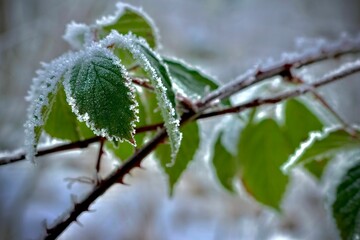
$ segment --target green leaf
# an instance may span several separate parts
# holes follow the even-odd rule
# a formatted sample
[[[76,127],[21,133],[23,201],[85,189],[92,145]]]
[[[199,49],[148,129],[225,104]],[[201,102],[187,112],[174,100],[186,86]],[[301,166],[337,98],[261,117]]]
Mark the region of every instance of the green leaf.
[[[324,125],[316,115],[308,108],[304,104],[297,100],[292,99],[285,102],[285,121],[284,130],[289,139],[291,143],[293,148],[293,152],[304,142],[308,139],[311,132],[315,131],[319,131],[323,129]],[[326,161],[318,161],[310,163],[305,165],[306,169],[318,178],[321,178],[324,169],[329,159]]]
[[[359,149],[360,145],[360,139],[356,138],[351,135],[346,131],[342,129],[331,129],[333,130],[328,130],[321,133],[314,134],[307,143],[303,145],[298,151],[297,149],[297,154],[288,161],[282,167],[285,171],[289,171],[294,167],[300,164],[305,164],[315,160],[319,160],[331,157],[340,152],[346,151],[350,151],[354,150]]]
[[[172,108],[176,109],[176,101],[175,94],[173,90],[172,83],[169,72],[166,66],[162,60],[158,55],[145,45],[140,42],[141,41],[136,41],[136,44],[138,44],[138,49],[141,51],[142,55],[137,57],[138,61],[140,61],[148,75],[148,76],[152,81],[152,85],[155,89],[155,93],[160,87],[159,84],[163,85],[166,89],[165,92],[168,100],[170,101]],[[161,82],[158,82],[157,76]],[[159,103],[161,101],[158,99]],[[161,94],[156,94],[159,95]]]
[[[288,177],[281,172],[280,167],[288,158],[292,151],[292,149],[278,124],[273,119],[265,119],[259,123],[247,125],[240,135],[240,140],[238,146],[238,157],[241,173],[241,178],[247,191],[258,201],[264,204],[278,209],[288,181]]]
[[[107,35],[113,30],[115,30],[121,34],[126,34],[130,33],[130,32],[136,36],[144,38],[147,42],[151,48],[156,48],[158,39],[155,27],[152,20],[140,9],[134,7],[127,4],[121,3],[117,5],[118,10],[113,17],[112,15],[110,22],[108,19],[104,21],[98,21],[97,26],[99,32],[100,38],[104,38]]]
[[[49,98],[54,97],[54,102],[52,106],[51,111],[47,120],[44,126],[44,130],[52,137],[64,140],[77,141],[92,137],[95,135],[84,123],[78,121],[75,115],[71,110],[70,106],[67,102],[65,92],[63,87],[61,86],[58,91],[56,95]]]
[[[176,60],[167,58],[163,61],[167,64],[172,79],[175,84],[186,96],[195,100],[206,95],[209,92],[218,88],[218,84],[216,84],[214,80],[200,71],[187,65],[183,62]]]
[[[119,64],[117,59],[109,51],[93,47],[81,55],[70,71],[70,76],[65,85],[67,89],[68,98],[73,99],[72,105],[72,109],[81,121],[86,121],[87,125],[98,135],[106,137],[110,140],[121,141],[125,139],[134,144],[133,133],[134,135],[134,123],[137,119],[136,112],[136,104],[133,93],[133,89],[129,87],[129,80],[123,67]]]
[[[165,58],[164,61],[168,68],[173,81],[181,93],[185,94],[185,96],[191,99],[196,100],[203,97],[210,92],[218,88],[219,86],[214,79],[197,69],[188,65],[182,61],[168,58]],[[225,99],[227,100],[222,100],[222,104],[226,106],[231,106],[230,99]]]
[[[294,150],[298,148],[300,144],[308,139],[310,132],[315,131],[320,131],[324,127],[323,123],[319,120],[317,116],[312,113],[304,104],[297,100],[292,99],[285,102],[285,130],[293,146]]]
[[[167,131],[168,137],[170,141],[171,151],[171,164],[174,164],[175,158],[181,143],[182,135],[179,129],[179,120],[176,111],[176,102],[175,95],[173,91],[170,76],[167,68],[160,57],[154,51],[150,49],[144,41],[138,39],[131,35],[126,36],[120,35],[115,32],[111,32],[113,33],[103,40],[103,44],[108,45],[112,44],[119,48],[127,50],[131,52],[133,56],[146,72],[156,95],[159,108],[164,121],[164,125]]]
[[[72,53],[66,53],[47,64],[43,64],[43,68],[37,71],[37,77],[33,79],[33,83],[29,92],[28,101],[29,99],[30,104],[28,108],[28,116],[25,125],[25,139],[26,159],[33,161],[36,153],[36,148],[40,138],[41,133],[51,111],[56,95],[63,80],[63,76],[68,69],[71,68],[72,61],[68,60],[77,57]]]
[[[336,197],[335,201],[332,206],[333,215],[336,221],[338,228],[340,231],[342,239],[352,240],[353,239],[360,239],[360,161],[358,160],[356,164],[350,168],[342,178],[341,182],[337,187],[336,193]]]
[[[314,176],[318,179],[321,179],[323,175],[325,169],[327,165],[330,161],[333,158],[324,158],[318,161],[312,161],[305,164],[304,167]]]
[[[105,144],[105,147],[106,151],[110,152],[119,162],[122,162],[126,160],[135,153],[135,149],[134,146],[130,145],[131,144],[125,142],[121,143],[116,143],[109,141],[108,140]]]
[[[146,124],[148,125],[155,124],[163,122],[163,120],[158,103],[156,96],[153,92],[149,91],[144,89],[143,92],[142,97],[143,95],[143,101],[142,99],[145,108],[146,114]]]
[[[135,147],[125,142],[124,143],[118,142],[113,142],[107,141],[105,144],[105,149],[110,152],[121,162],[126,160],[135,153]],[[138,108],[139,112],[138,115],[139,119],[138,126],[144,126],[148,124],[147,121],[147,111],[146,107],[147,99],[145,99],[141,96],[144,92],[137,92],[136,95],[136,100],[139,104]],[[137,133],[134,138],[138,146],[141,146],[147,133]]]
[[[167,168],[167,163],[169,162],[169,158],[171,150],[168,144],[159,145],[155,152],[155,156],[159,159],[161,165],[165,173],[167,174],[169,182],[169,189],[170,195],[172,195],[174,186],[177,182],[181,176],[181,175],[186,169],[191,160],[193,160],[194,156],[196,152],[199,147],[200,142],[199,129],[197,122],[189,123],[182,127],[183,137],[183,142],[176,157],[176,161],[173,166]]]
[[[215,144],[214,149],[214,153],[212,161],[218,180],[219,180],[223,187],[231,192],[234,192],[234,187],[233,182],[234,178],[238,172],[237,160],[236,159],[232,154],[228,152],[221,142],[221,138],[222,134],[220,134]]]

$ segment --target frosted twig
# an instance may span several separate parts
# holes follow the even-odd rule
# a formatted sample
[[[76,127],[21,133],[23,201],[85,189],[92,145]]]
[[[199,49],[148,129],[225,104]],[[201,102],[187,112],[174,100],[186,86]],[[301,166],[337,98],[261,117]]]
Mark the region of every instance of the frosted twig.
[[[58,152],[79,149],[87,148],[90,144],[97,142],[98,142],[103,138],[100,136],[96,136],[91,138],[74,142],[62,144],[54,146],[46,147],[38,150],[34,157],[38,157]],[[25,152],[23,151],[19,151],[19,152],[1,157],[0,158],[0,166],[18,162],[24,160],[25,160]],[[136,128],[136,134],[152,131],[156,130],[162,127],[163,127],[163,123],[155,123],[157,124],[153,124]]]
[[[325,108],[343,125],[344,130],[345,130],[351,135],[355,136],[356,134],[356,130],[341,117],[332,107],[316,90],[317,89],[313,88],[309,90],[317,101],[318,100],[323,106]],[[299,77],[294,75],[293,74],[289,68],[289,71],[283,72],[282,76],[284,80],[294,84],[300,84],[307,85],[309,84]]]
[[[247,109],[260,106],[260,105],[273,104],[279,103],[279,102],[305,94],[309,92],[313,92],[313,90],[338,80],[343,80],[345,77],[355,73],[360,72],[360,59],[352,63],[348,63],[343,65],[337,69],[327,74],[323,77],[317,81],[311,84],[304,85],[294,90],[279,94],[273,97],[265,98],[256,98],[252,100],[242,104],[232,107],[216,111],[201,114],[198,118],[199,119],[222,115],[230,113],[235,113],[240,112]]]
[[[105,139],[100,139],[100,143],[99,150],[97,158],[96,167],[95,166],[96,172],[96,181],[95,179],[96,184],[99,184],[101,182],[100,175],[101,160],[104,152],[103,150]]]
[[[234,80],[212,92],[204,98],[200,100],[197,104],[200,109],[206,106],[216,99],[222,99],[227,98],[240,91],[264,80],[281,74],[295,68],[300,68],[314,63],[332,58],[336,58],[343,55],[351,53],[356,53],[360,51],[360,42],[358,38],[353,39],[346,39],[346,41],[341,41],[331,44],[325,45],[320,48],[300,53],[289,54],[285,56],[277,62],[269,66],[264,67],[258,66],[248,71]],[[291,55],[291,58],[287,57]]]

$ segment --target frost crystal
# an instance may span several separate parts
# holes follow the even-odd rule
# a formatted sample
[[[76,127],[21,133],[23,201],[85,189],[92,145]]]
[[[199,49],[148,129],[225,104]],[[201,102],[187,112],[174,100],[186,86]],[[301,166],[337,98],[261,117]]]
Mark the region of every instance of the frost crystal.
[[[115,45],[120,48],[130,51],[133,56],[142,66],[145,71],[150,75],[150,79],[155,91],[157,97],[158,103],[160,107],[162,116],[164,120],[164,124],[168,134],[170,140],[170,144],[172,151],[171,161],[170,166],[174,164],[175,159],[181,143],[182,135],[179,130],[180,123],[177,118],[174,103],[171,102],[166,93],[167,89],[164,85],[161,77],[158,72],[154,67],[151,62],[151,61],[144,53],[143,47],[152,54],[154,58],[158,61],[162,63],[161,57],[159,56],[149,48],[145,40],[137,38],[131,34],[125,35],[120,35],[117,31],[112,31],[107,37],[100,42],[103,47]],[[164,63],[165,71],[169,72],[168,71],[167,67]]]
[[[144,18],[154,31],[155,37],[155,41],[159,49],[160,37],[159,32],[153,20],[149,17],[147,13],[142,10],[142,8],[137,8],[133,6],[126,3],[122,3],[120,2],[115,5],[117,9],[114,15],[106,16],[96,21],[96,25],[100,26],[100,27],[114,24],[122,17],[126,10],[129,10],[136,13]]]
[[[84,45],[89,45],[92,41],[92,36],[90,27],[85,24],[73,22],[72,21],[69,25],[68,23],[63,39],[66,41],[75,49],[82,49]]]
[[[126,90],[130,100],[129,110],[134,113],[134,117],[129,124],[131,128],[130,133],[130,138],[128,139],[122,137],[115,134],[107,127],[98,127],[94,116],[89,112],[80,111],[77,100],[73,96],[75,93],[70,81],[72,77],[72,70],[70,70],[65,74],[64,87],[68,102],[79,121],[85,122],[88,127],[97,135],[105,137],[109,140],[114,140],[119,141],[128,140],[131,144],[136,145],[134,139],[136,122],[138,122],[138,105],[134,94],[135,90],[131,83],[131,81],[126,70],[117,57],[109,50],[98,45],[100,44],[94,43],[78,53],[78,58],[73,67],[80,66],[81,69],[88,64],[96,65],[98,64],[93,63],[94,59],[99,58],[105,58],[111,61],[115,66],[119,68],[121,75],[124,80],[122,83],[129,90]],[[89,90],[89,94],[94,94],[90,89],[94,90],[93,82],[87,68],[86,72],[86,76],[79,76],[85,80],[80,83],[85,85],[80,88]],[[98,106],[97,99],[92,99],[93,108],[97,108],[97,107],[105,109],[107,106]],[[106,75],[106,71],[110,71],[109,69],[104,69],[102,77]],[[104,90],[103,90],[102,95],[110,94]],[[99,77],[99,82],[104,80],[100,77]],[[104,67],[99,65],[100,69]],[[83,73],[79,71],[79,75]],[[112,76],[105,76],[111,78]],[[108,83],[105,80],[104,83]],[[87,101],[86,105],[89,105]],[[92,109],[96,112],[96,109]]]
[[[24,126],[25,128],[25,137],[26,159],[34,161],[34,156],[36,153],[36,148],[41,132],[41,128],[46,120],[52,103],[48,97],[52,94],[56,94],[58,87],[63,75],[72,64],[74,59],[76,59],[76,54],[72,53],[67,53],[49,63],[42,63],[42,69],[37,71],[37,77],[33,79],[33,83],[27,96],[26,100],[30,102],[30,106],[28,108],[28,113],[27,120]]]

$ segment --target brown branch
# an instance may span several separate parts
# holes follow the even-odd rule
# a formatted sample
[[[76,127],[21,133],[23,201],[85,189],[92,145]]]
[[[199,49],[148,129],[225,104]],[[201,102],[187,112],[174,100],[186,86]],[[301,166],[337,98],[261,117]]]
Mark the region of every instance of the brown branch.
[[[224,109],[206,113],[200,115],[197,119],[201,119],[232,113],[236,113],[250,108],[257,107],[262,105],[271,104],[275,104],[288,99],[292,98],[311,92],[316,88],[318,88],[338,80],[341,80],[350,75],[355,73],[360,72],[360,59],[351,65],[346,66],[346,65],[343,66],[331,73],[326,75],[322,78],[316,82],[311,84],[306,84],[294,90],[279,94],[277,96],[266,98],[257,98],[245,103],[232,107]]]
[[[38,157],[53,153],[70,150],[86,148],[91,144],[99,141],[103,137],[99,136],[96,136],[91,138],[70,143],[63,144],[55,146],[46,147],[38,151],[35,155],[35,157]],[[17,162],[25,159],[25,153],[23,152],[19,152],[19,153],[14,155],[2,157],[0,159],[0,166],[8,164]]]
[[[139,86],[143,87],[152,91],[154,90],[154,89],[149,82],[146,81],[142,79],[138,78],[136,78],[132,77],[131,80],[133,83]]]
[[[90,144],[98,142],[103,138],[100,136],[96,136],[91,138],[74,142],[62,144],[54,146],[45,147],[43,148],[38,150],[34,157],[38,157],[58,152],[71,150],[87,148]],[[18,153],[9,155],[8,156],[0,157],[0,166],[15,163],[20,161],[25,160],[25,152],[23,151]],[[145,132],[157,130],[163,126],[163,123],[157,123],[159,124],[155,124],[144,126],[143,126],[136,128],[136,134],[137,134]]]
[[[139,167],[143,159],[155,149],[159,143],[161,143],[167,136],[166,130],[163,127],[152,140],[147,143],[138,151],[132,156],[120,167],[108,177],[102,181],[100,185],[96,186],[94,190],[81,202],[75,204],[73,209],[68,216],[61,220],[52,227],[47,230],[47,235],[45,239],[56,239],[72,222],[76,221],[80,214],[88,210],[91,203],[92,203],[114,184],[118,182],[123,182],[124,176],[130,172],[134,167]],[[256,99],[251,102],[218,112],[217,115],[220,115],[237,111],[241,111],[248,108],[270,103],[274,104],[289,98],[298,96],[309,92],[311,89],[323,86],[357,72],[360,72],[360,60],[351,65],[344,67],[344,66],[338,70],[324,77],[317,82],[305,87],[302,87],[292,91],[284,93],[272,98],[260,99],[261,98]],[[189,121],[199,118],[199,112],[197,113],[192,112],[183,115],[180,125],[182,125]],[[208,112],[207,117],[214,116],[216,114],[209,115]],[[201,115],[206,116],[206,114]]]
[[[223,99],[227,98],[236,93],[244,89],[262,81],[269,78],[286,73],[291,69],[296,69],[318,62],[332,58],[337,58],[343,55],[351,53],[358,53],[360,50],[360,46],[357,42],[350,44],[340,42],[335,46],[326,46],[311,53],[305,52],[296,56],[289,60],[282,60],[272,65],[265,68],[259,68],[253,69],[242,75],[241,75],[233,81],[223,86],[212,92],[204,98],[197,102],[197,106],[200,108],[206,106],[213,101],[217,99]]]
[[[96,182],[99,183],[100,178],[99,174],[101,165],[101,161],[104,151],[103,149],[105,140],[103,137],[101,140],[100,138],[100,143],[99,150],[97,158],[96,167],[95,165],[96,173]]]

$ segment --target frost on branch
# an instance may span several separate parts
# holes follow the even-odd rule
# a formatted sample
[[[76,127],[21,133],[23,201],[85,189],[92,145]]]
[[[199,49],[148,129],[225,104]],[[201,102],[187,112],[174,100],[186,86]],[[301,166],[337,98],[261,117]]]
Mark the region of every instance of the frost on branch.
[[[72,53],[68,53],[63,55],[49,63],[43,63],[43,68],[37,71],[37,77],[33,79],[33,83],[29,92],[29,96],[25,99],[30,102],[30,106],[28,108],[28,113],[27,120],[25,124],[25,137],[26,159],[34,161],[34,156],[36,153],[36,147],[42,131],[43,126],[51,110],[54,98],[59,88],[60,82],[64,74],[73,63],[74,59],[76,59],[76,54]]]
[[[95,44],[81,51],[77,60],[72,67],[67,73],[64,83],[65,90],[68,102],[71,106],[73,111],[77,116],[80,121],[85,122],[88,127],[96,134],[105,137],[110,140],[122,141],[126,140],[135,145],[134,135],[135,133],[135,123],[138,119],[137,103],[134,96],[134,90],[130,84],[130,80],[126,71],[120,63],[119,59],[106,49]]]
[[[166,66],[160,56],[150,49],[145,40],[136,38],[131,34],[124,36],[115,31],[113,31],[103,40],[100,43],[103,47],[112,46],[129,51],[146,72],[148,75],[155,92],[164,122],[169,138],[172,152],[171,157],[172,160],[171,165],[173,165],[176,155],[180,147],[182,136],[181,132],[179,130],[179,120],[176,111],[175,112],[176,104],[175,95],[172,88],[172,83],[169,72]]]

